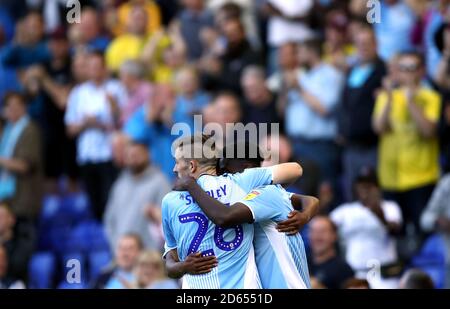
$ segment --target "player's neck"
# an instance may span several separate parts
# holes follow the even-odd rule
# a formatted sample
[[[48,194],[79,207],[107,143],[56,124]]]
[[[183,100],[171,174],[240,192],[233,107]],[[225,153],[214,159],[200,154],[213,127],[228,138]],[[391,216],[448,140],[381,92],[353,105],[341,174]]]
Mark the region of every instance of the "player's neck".
[[[204,175],[208,175],[215,176],[217,175],[216,168],[214,167],[206,167],[208,168],[199,169],[199,171],[195,173],[194,178],[197,179]]]

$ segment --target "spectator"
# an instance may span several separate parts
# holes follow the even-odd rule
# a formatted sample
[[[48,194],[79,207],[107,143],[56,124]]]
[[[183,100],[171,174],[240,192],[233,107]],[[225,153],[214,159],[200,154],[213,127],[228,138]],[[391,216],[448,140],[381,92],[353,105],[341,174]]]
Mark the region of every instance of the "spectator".
[[[182,36],[187,46],[187,58],[191,61],[199,59],[203,52],[200,37],[202,31],[207,28],[212,28],[214,25],[214,18],[211,12],[205,8],[204,0],[182,0],[183,8],[180,13],[178,19],[179,17],[180,28]]]
[[[266,123],[269,131],[266,133],[270,134],[271,124],[280,124],[281,121],[276,110],[276,98],[267,87],[265,80],[265,73],[263,68],[258,66],[247,66],[242,73],[241,83],[244,96],[243,101],[243,120],[244,124],[254,123],[258,126],[259,124]]]
[[[141,59],[148,70],[151,80],[157,84],[170,84],[174,82],[174,77],[179,69],[186,63],[186,45],[183,40],[180,28],[176,23],[172,23],[168,30],[161,30],[152,35],[143,49]]]
[[[282,90],[283,76],[287,74],[295,74],[300,75],[302,71],[299,66],[298,55],[297,44],[293,42],[286,42],[279,47],[278,52],[278,69],[269,77],[267,81],[268,87],[271,91],[278,94]]]
[[[146,23],[146,32],[150,34],[155,32],[160,29],[162,20],[161,19],[161,14],[160,9],[158,5],[155,1],[151,0],[131,0],[121,4],[117,10],[117,22],[114,23],[112,32],[117,36],[123,34],[126,30],[129,17],[131,11],[137,7],[144,10],[147,16]]]
[[[16,225],[16,218],[11,209],[5,204],[0,204],[0,246],[5,252],[9,260],[8,270],[6,274],[8,278],[14,278],[26,281],[28,278],[27,272],[28,268],[28,263],[34,249],[34,232],[23,226]]]
[[[442,178],[433,192],[432,196],[421,216],[421,227],[426,232],[440,232],[445,240],[447,248],[447,259],[446,264],[447,264],[446,287],[450,287],[450,256],[448,256],[448,252],[450,252],[450,205],[449,201],[450,191],[450,174],[448,174]]]
[[[7,276],[8,272],[8,256],[5,248],[1,245],[0,246],[0,289],[25,289],[25,284],[21,281]]]
[[[261,41],[257,27],[256,20],[256,8],[257,4],[253,1],[249,0],[207,0],[207,6],[213,11],[215,18],[216,24],[220,24],[224,19],[233,18],[238,18],[242,20],[248,40],[253,48],[257,49],[261,49]]]
[[[289,190],[301,194],[313,196],[317,196],[318,192],[320,177],[320,171],[318,167],[314,162],[300,158],[295,158],[293,152],[291,144],[287,137],[281,134],[279,135],[272,135],[268,136],[261,141],[260,142],[261,148],[264,149],[270,153],[270,158],[266,159],[263,163],[264,166],[272,166],[279,163],[298,162],[301,164],[303,171],[302,177],[289,187]]]
[[[353,277],[353,271],[349,265],[342,259],[338,255],[336,250],[337,244],[337,233],[336,228],[332,221],[327,216],[317,216],[310,221],[309,239],[311,248],[311,259],[308,259],[310,272],[312,279],[319,285],[331,289],[336,289],[343,288],[343,285],[348,279]]]
[[[405,50],[411,50],[413,47],[413,31],[416,19],[416,13],[410,5],[408,0],[386,0],[381,3],[381,16],[383,16],[383,21],[379,23],[375,23],[375,29],[378,45],[378,53],[383,60],[387,61],[396,54]]]
[[[9,200],[13,213],[17,216],[17,220],[19,224],[29,225],[33,226],[40,209],[42,189],[42,174],[41,143],[39,130],[27,114],[25,98],[19,93],[12,92],[6,95],[4,101],[4,115],[6,119],[6,124],[3,129],[0,141],[0,200]]]
[[[143,246],[142,242],[139,236],[131,233],[124,235],[120,238],[116,247],[115,248],[115,258],[113,264],[101,272],[98,278],[95,279],[92,284],[92,288],[97,289],[124,289],[126,282],[132,282],[136,280],[133,270],[137,265],[139,254],[142,252]]]
[[[414,224],[416,235],[420,232],[419,220],[421,213],[430,197],[435,184],[439,176],[438,145],[436,134],[437,124],[441,107],[440,97],[436,92],[421,85],[421,80],[424,70],[424,65],[421,55],[414,53],[402,53],[398,59],[399,81],[400,85],[399,89],[392,89],[392,83],[388,80],[385,84],[384,90],[377,98],[373,118],[373,129],[380,135],[378,172],[381,186],[385,193],[385,197],[395,201],[401,206],[406,226],[410,223]]]
[[[59,177],[65,175],[69,176],[69,187],[70,191],[75,191],[77,187],[76,183],[78,176],[78,169],[76,163],[76,151],[75,140],[68,137],[65,131],[64,118],[68,95],[73,85],[73,81],[71,69],[71,61],[69,53],[69,45],[63,28],[59,28],[50,34],[49,45],[53,56],[51,61],[47,62],[42,66],[33,66],[28,69],[25,74],[24,85],[27,90],[29,95],[34,97],[33,104],[40,106],[40,111],[34,111],[37,115],[43,135],[44,151],[44,171],[47,178],[47,186],[46,191],[56,193],[57,191]]]
[[[201,115],[202,110],[210,101],[210,96],[200,88],[198,72],[192,67],[185,67],[180,69],[176,76],[176,85],[178,89],[178,94],[175,100],[175,105],[172,113],[173,123],[186,123],[191,127],[191,131],[194,132],[194,122],[193,115]]]
[[[95,9],[91,7],[86,7],[82,9],[80,20],[81,18],[81,23],[74,23],[70,26],[68,36],[72,46],[73,50],[87,50],[90,52],[95,51],[104,52],[109,44],[110,40],[102,34],[102,30],[100,20],[101,20],[99,15]]]
[[[161,201],[165,194],[169,192],[171,188],[167,179],[159,170],[150,164],[147,146],[136,142],[131,142],[126,146],[125,157],[125,168],[113,185],[110,193],[104,217],[104,225],[110,242],[112,247],[116,247],[119,240],[125,233],[132,232],[140,236],[145,248],[158,249],[162,249],[162,235],[160,230],[160,223],[156,220],[160,211],[160,207]],[[147,212],[153,220],[149,222],[145,216]]]
[[[42,17],[38,12],[32,11],[27,14],[25,18],[17,24],[14,42],[10,44],[2,51],[3,64],[6,66],[17,69],[26,67],[35,64],[41,64],[47,61],[49,61],[52,56],[48,46],[44,39],[44,27]]]
[[[139,257],[135,271],[136,273],[136,280],[135,284],[129,282],[126,286],[129,288],[150,289],[179,289],[179,286],[175,280],[170,279],[166,277],[165,271],[164,264],[161,258],[161,254],[156,251],[143,251]]]
[[[199,63],[200,69],[203,74],[203,80],[206,89],[223,91],[224,90],[231,91],[237,94],[241,94],[240,82],[241,74],[244,68],[249,65],[261,63],[261,54],[253,49],[247,40],[243,26],[239,19],[233,19],[225,22],[221,30],[227,42],[224,54],[220,57],[210,57],[202,58]]]
[[[270,48],[270,53],[268,61],[269,73],[273,73],[277,69],[276,61],[278,48],[283,44],[287,42],[302,42],[312,38],[313,33],[309,26],[309,17],[314,4],[314,0],[306,0],[302,1],[292,0],[268,0],[261,8],[263,15],[268,17],[268,27],[267,42]]]
[[[144,46],[148,38],[147,32],[147,21],[148,17],[146,12],[141,6],[136,6],[129,11],[129,15],[127,21],[127,31],[124,33],[118,36],[108,45],[105,56],[108,69],[112,72],[117,72],[123,63],[127,60],[135,60],[140,57]]]
[[[343,76],[338,70],[322,61],[322,43],[317,40],[310,40],[300,45],[299,54],[300,64],[306,67],[307,71],[300,75],[290,74],[285,76],[284,85],[284,95],[282,95],[280,103],[284,111],[287,135],[292,139],[295,156],[314,161],[320,166],[322,179],[331,182],[334,187],[338,171],[338,148],[334,141],[336,137],[337,129],[335,112],[338,102],[338,98],[343,85]]]
[[[145,74],[141,63],[135,60],[128,60],[121,65],[119,75],[122,83],[126,89],[127,93],[127,99],[122,111],[120,125],[123,126],[133,114],[135,112],[146,103],[151,101],[153,94],[153,85],[143,79]]]
[[[401,279],[399,287],[401,289],[435,289],[434,284],[431,278],[427,274],[420,270],[416,269],[411,269],[404,274]]]
[[[345,12],[345,11],[336,9],[329,12],[326,17],[325,32],[324,60],[331,64],[343,72],[347,72],[349,65],[354,58],[355,50],[354,46],[348,42],[347,34],[348,30],[349,20]]]
[[[170,125],[172,122],[172,116],[169,112],[173,109],[172,105],[175,100],[174,92],[171,85],[158,85],[155,89],[153,97],[151,101],[144,105],[135,112],[124,125],[122,132],[125,136],[125,139],[138,140],[147,144],[150,149],[150,155],[154,164],[159,167],[169,180],[174,177],[173,169],[174,161],[173,156],[160,155],[166,154],[171,152],[171,147],[172,143],[175,138],[171,135]]]
[[[115,177],[116,172],[112,162],[112,150],[110,142],[111,132],[117,127],[120,116],[120,110],[124,103],[126,94],[124,88],[118,81],[108,79],[103,55],[99,53],[91,53],[87,61],[89,80],[76,87],[70,92],[67,109],[65,116],[65,121],[69,135],[77,138],[77,161],[81,169],[81,174],[96,218],[101,220],[110,188]]]
[[[370,169],[363,169],[355,180],[354,187],[357,200],[352,203],[344,204],[338,207],[330,213],[330,217],[337,227],[339,233],[340,239],[344,246],[346,251],[346,260],[356,273],[358,278],[368,278],[371,288],[396,288],[399,281],[395,278],[382,278],[375,276],[368,276],[369,269],[368,268],[372,260],[376,260],[382,266],[389,265],[397,262],[398,257],[395,240],[390,233],[395,233],[400,229],[402,221],[401,211],[398,205],[394,202],[382,200],[382,194],[374,171]]]
[[[222,92],[217,94],[212,103],[204,109],[205,126],[204,131],[210,132],[215,131],[216,147],[220,148],[222,146],[222,142],[226,142],[226,138],[231,138],[233,133],[236,139],[237,132],[233,130],[233,125],[241,121],[242,117],[242,113],[240,103],[237,97],[233,93],[227,92]]]
[[[338,125],[339,137],[344,146],[343,155],[344,189],[345,196],[348,201],[353,200],[352,191],[352,184],[355,177],[359,170],[364,166],[375,168],[377,163],[377,137],[371,126],[371,120],[376,98],[376,91],[381,87],[383,78],[386,73],[386,69],[383,61],[378,58],[377,53],[376,39],[372,30],[366,27],[360,30],[355,36],[355,41],[358,63],[351,67],[347,76],[345,85],[340,100],[340,104],[338,112]]]

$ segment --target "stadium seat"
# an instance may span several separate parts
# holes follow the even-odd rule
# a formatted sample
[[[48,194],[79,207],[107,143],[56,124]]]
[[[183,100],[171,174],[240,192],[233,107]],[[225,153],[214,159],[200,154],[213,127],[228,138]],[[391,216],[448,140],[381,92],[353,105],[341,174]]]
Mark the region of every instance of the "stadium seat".
[[[52,288],[56,267],[56,261],[55,257],[52,253],[48,252],[40,252],[34,254],[31,259],[29,263],[29,284],[30,288],[39,288],[37,289]]]
[[[64,195],[61,201],[61,209],[66,215],[70,217],[73,224],[79,223],[90,218],[91,216],[88,199],[86,195],[82,193],[75,193],[71,194]]]
[[[444,241],[440,235],[436,234],[430,236],[425,242],[422,247],[419,253],[412,258],[411,265],[413,267],[419,268],[428,274],[432,279],[434,283],[436,288],[442,288],[445,286],[446,270],[446,247]]]
[[[102,270],[103,269],[111,262],[112,258],[112,257],[109,251],[96,251],[89,254],[89,272],[90,280],[92,280],[96,279]]]

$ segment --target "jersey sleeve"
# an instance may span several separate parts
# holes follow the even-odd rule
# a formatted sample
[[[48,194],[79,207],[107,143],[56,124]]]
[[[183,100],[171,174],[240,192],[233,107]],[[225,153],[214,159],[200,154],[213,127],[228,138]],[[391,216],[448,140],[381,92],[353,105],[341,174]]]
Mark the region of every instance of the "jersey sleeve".
[[[275,186],[269,186],[262,188],[253,190],[242,200],[240,202],[248,207],[252,213],[255,222],[259,222],[271,220],[281,220],[282,214],[282,208],[285,203],[290,203],[289,196],[276,188]]]
[[[247,169],[243,172],[232,175],[232,176],[237,183],[244,191],[248,192],[253,189],[258,187],[272,184],[273,180],[273,172],[271,167],[267,167],[265,168],[253,168]]]
[[[162,216],[162,222],[164,238],[165,239],[164,252],[163,257],[170,251],[177,248],[177,244],[173,231],[173,227],[171,223],[169,209],[169,205],[170,193],[163,198],[161,206]]]

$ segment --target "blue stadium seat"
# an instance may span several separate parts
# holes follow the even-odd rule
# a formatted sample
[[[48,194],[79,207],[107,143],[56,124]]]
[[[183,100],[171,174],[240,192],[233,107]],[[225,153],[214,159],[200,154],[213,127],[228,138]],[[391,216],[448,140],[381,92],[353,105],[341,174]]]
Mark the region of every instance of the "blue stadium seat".
[[[64,195],[61,201],[61,208],[64,213],[68,215],[71,219],[72,223],[76,224],[88,219],[92,217],[87,196],[83,193],[73,193],[71,194]]]
[[[42,207],[41,211],[40,216],[41,221],[47,222],[48,221],[52,221],[53,217],[60,211],[61,205],[61,201],[59,197],[55,195],[46,195],[43,199]]]
[[[444,241],[440,235],[436,234],[430,236],[425,242],[422,247],[419,253],[412,258],[411,265],[413,267],[419,268],[428,274],[432,279],[434,283],[436,288],[442,288],[445,286],[446,270],[446,247]]]
[[[96,279],[102,270],[103,269],[111,262],[112,258],[112,257],[109,251],[95,251],[89,254],[89,272],[90,280],[92,280]]]
[[[52,286],[56,268],[56,261],[55,257],[52,253],[48,252],[40,252],[34,254],[31,259],[29,263],[29,286],[32,288],[40,288],[38,289],[51,288]]]

